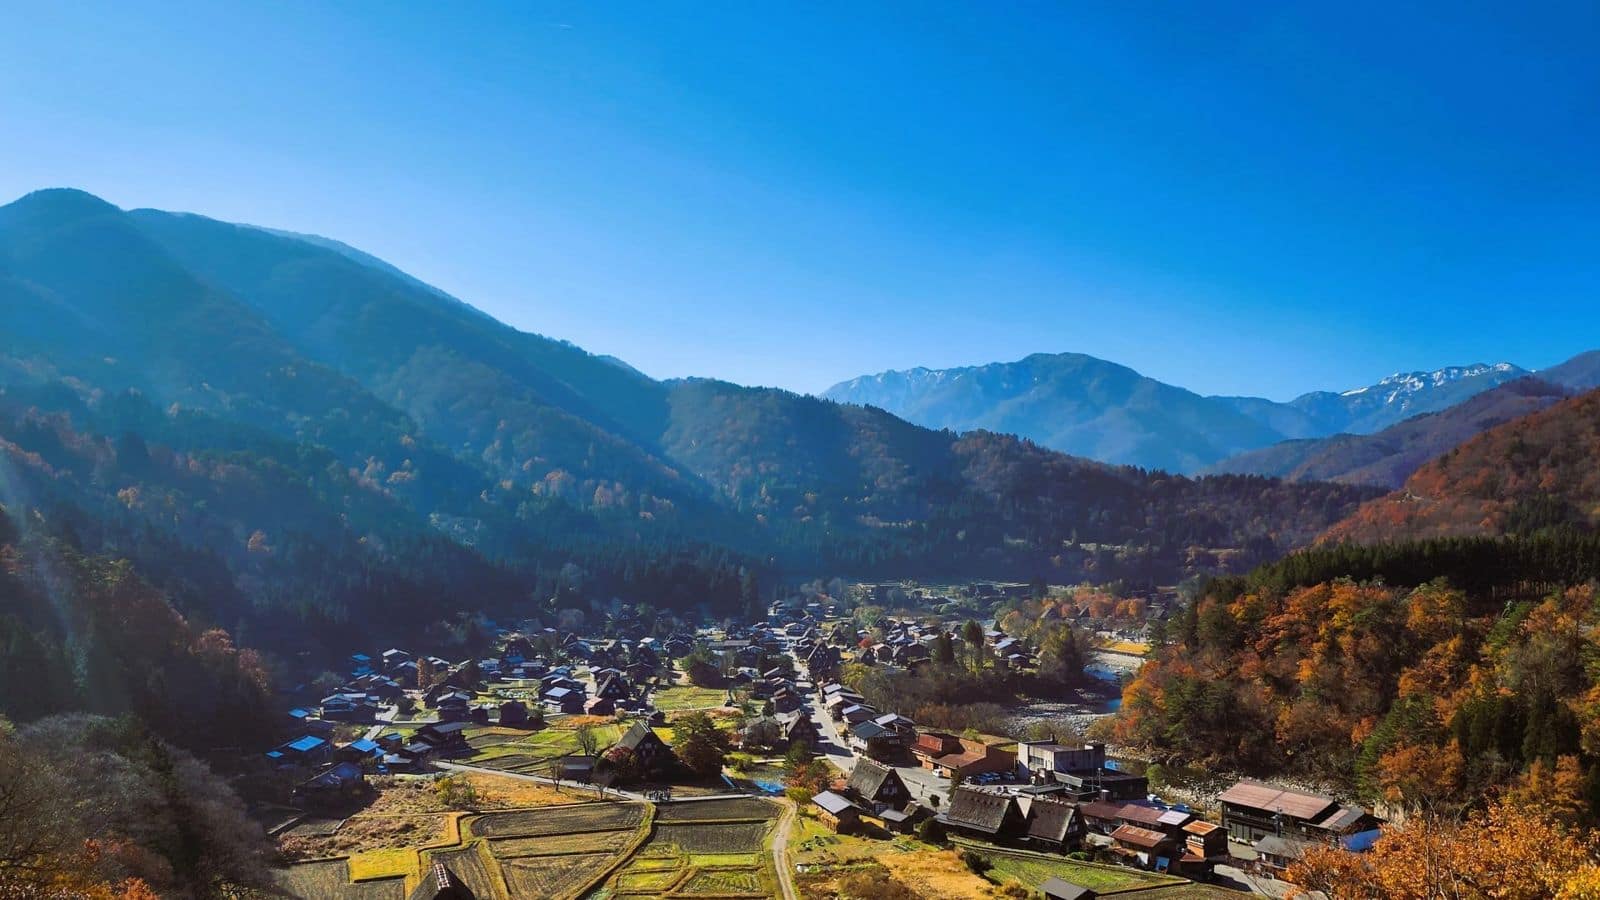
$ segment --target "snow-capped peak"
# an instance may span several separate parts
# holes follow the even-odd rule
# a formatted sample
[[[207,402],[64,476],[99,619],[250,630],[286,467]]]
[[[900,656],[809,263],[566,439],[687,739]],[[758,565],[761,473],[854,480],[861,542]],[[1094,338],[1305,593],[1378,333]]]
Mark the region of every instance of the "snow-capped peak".
[[[1382,403],[1406,402],[1413,395],[1461,381],[1488,377],[1495,382],[1510,380],[1506,377],[1524,374],[1526,370],[1507,362],[1499,362],[1494,364],[1477,363],[1464,366],[1451,366],[1431,371],[1398,372],[1382,379],[1377,384],[1348,390],[1341,393],[1342,397],[1356,397],[1375,390],[1383,394]]]

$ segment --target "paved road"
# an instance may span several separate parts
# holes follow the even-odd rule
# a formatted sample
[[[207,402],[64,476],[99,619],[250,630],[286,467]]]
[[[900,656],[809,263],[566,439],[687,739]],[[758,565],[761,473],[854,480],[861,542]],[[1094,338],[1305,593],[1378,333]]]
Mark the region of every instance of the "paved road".
[[[815,749],[847,776],[852,772],[857,758],[846,742],[842,723],[837,721],[817,702],[815,692],[802,695],[803,708],[818,726],[823,743]],[[805,679],[811,682],[814,688],[820,688],[820,684],[810,674],[809,670],[795,652],[792,640],[785,649],[794,661],[796,672],[805,674]]]

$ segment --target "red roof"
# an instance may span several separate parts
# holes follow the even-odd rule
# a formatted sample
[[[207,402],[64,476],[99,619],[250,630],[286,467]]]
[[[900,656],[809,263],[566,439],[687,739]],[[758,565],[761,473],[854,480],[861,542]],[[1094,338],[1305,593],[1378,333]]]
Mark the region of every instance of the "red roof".
[[[1122,825],[1111,834],[1113,840],[1151,851],[1169,841],[1168,836],[1161,832],[1130,825]]]

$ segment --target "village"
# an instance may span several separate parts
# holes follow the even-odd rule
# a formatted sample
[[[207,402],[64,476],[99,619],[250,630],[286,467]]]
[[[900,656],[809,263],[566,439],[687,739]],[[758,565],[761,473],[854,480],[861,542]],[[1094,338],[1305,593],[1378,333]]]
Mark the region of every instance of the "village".
[[[697,896],[811,898],[857,896],[861,877],[879,878],[881,896],[991,896],[1146,899],[1286,894],[1280,875],[1308,847],[1322,842],[1359,850],[1375,841],[1380,820],[1362,808],[1292,787],[1240,780],[1206,803],[1166,801],[1136,761],[1116,759],[1102,741],[1067,732],[1011,736],[925,724],[849,686],[863,670],[915,678],[959,642],[970,665],[1024,673],[1039,665],[1037,647],[990,624],[977,633],[961,615],[879,616],[865,629],[850,607],[822,594],[772,604],[760,621],[653,630],[624,614],[593,633],[526,622],[494,629],[491,655],[454,661],[399,647],[356,651],[339,686],[288,711],[284,742],[263,752],[251,768],[258,813],[285,852],[284,887],[297,895],[375,898]],[[915,589],[893,598],[897,605],[968,613],[972,604]],[[1136,632],[1102,632],[1110,653],[1129,654]],[[856,586],[857,603],[890,599],[883,586]]]

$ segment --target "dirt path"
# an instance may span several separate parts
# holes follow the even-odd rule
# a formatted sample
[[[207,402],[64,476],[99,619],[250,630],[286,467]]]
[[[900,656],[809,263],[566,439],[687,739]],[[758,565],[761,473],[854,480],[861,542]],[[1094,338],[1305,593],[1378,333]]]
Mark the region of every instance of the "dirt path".
[[[793,868],[788,856],[788,843],[791,831],[798,814],[798,805],[786,799],[781,801],[785,811],[775,827],[772,848],[773,860],[777,878],[783,900],[798,900],[798,894],[793,883]]]

